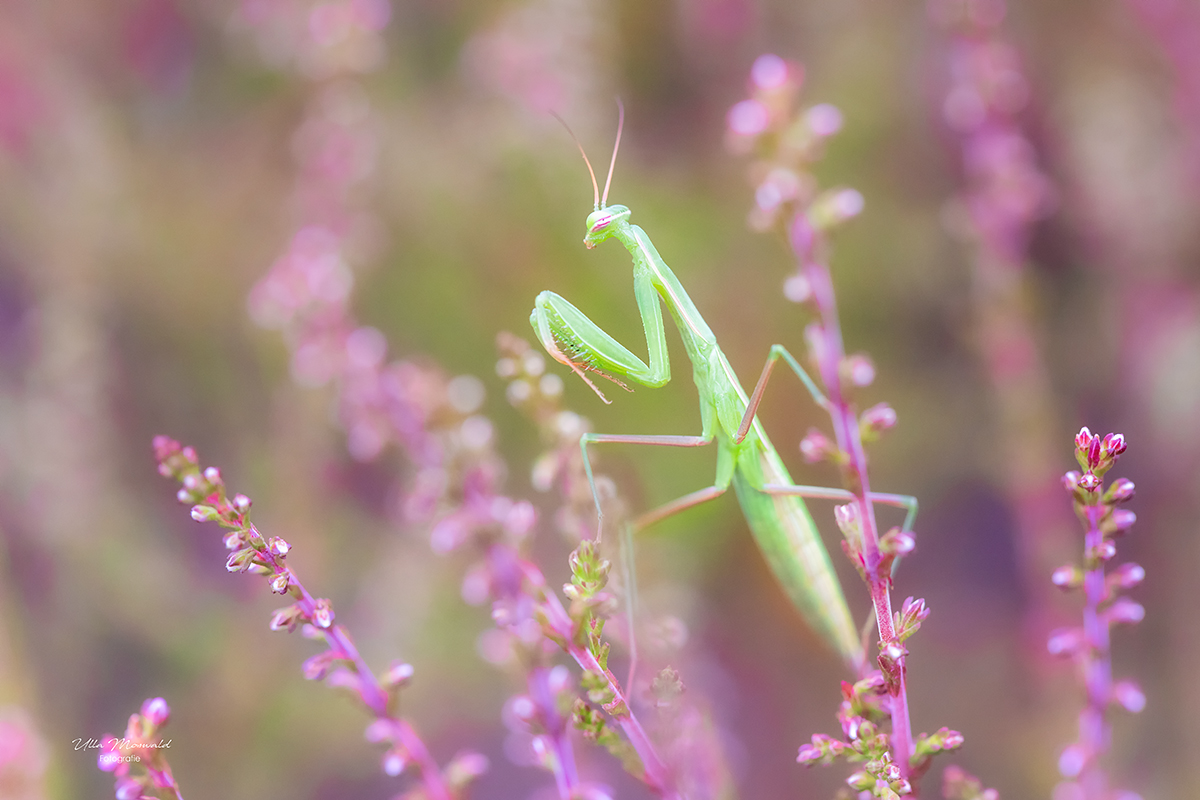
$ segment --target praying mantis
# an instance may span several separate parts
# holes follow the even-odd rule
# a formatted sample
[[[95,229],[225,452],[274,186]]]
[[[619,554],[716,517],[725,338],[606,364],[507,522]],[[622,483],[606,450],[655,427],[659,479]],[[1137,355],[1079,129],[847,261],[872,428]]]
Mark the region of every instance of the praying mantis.
[[[626,388],[622,377],[651,388],[666,385],[671,376],[661,304],[665,304],[682,339],[699,395],[701,430],[699,435],[633,435],[586,433],[580,438],[584,466],[596,505],[601,536],[604,516],[589,457],[589,445],[616,443],[678,447],[717,446],[717,473],[712,485],[690,493],[641,516],[632,525],[637,531],[666,517],[723,495],[732,485],[753,536],[780,585],[811,627],[824,638],[857,675],[865,669],[865,648],[816,525],[802,497],[850,501],[855,496],[846,490],[796,485],[755,414],[775,363],[781,358],[798,376],[818,406],[828,408],[828,401],[802,366],[781,344],[773,345],[753,394],[748,398],[715,336],[673,272],[668,267],[642,228],[630,222],[631,210],[624,205],[606,205],[624,120],[623,107],[603,197],[582,145],[575,139],[592,177],[595,210],[586,219],[585,246],[590,249],[610,238],[616,238],[632,256],[635,297],[646,336],[648,365],[561,296],[548,290],[538,294],[530,321],[547,354],[576,373],[606,403],[610,402],[587,374],[593,373]],[[909,531],[917,508],[915,498],[872,492],[872,500],[909,509],[903,530]]]

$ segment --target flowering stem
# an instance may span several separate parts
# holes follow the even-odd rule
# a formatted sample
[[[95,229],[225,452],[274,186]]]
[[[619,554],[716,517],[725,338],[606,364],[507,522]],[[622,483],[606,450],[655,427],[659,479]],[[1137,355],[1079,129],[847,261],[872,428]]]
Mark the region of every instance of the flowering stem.
[[[821,320],[820,344],[813,349],[827,394],[828,406],[838,447],[848,457],[844,467],[844,476],[848,489],[854,494],[861,524],[861,543],[864,572],[874,609],[882,648],[894,648],[896,654],[890,683],[892,732],[891,738],[894,760],[906,779],[909,775],[913,744],[906,690],[906,657],[895,631],[890,597],[891,577],[887,570],[881,571],[882,556],[880,551],[878,529],[870,491],[865,452],[857,413],[844,396],[841,368],[846,359],[831,276],[827,266],[810,259],[802,268],[813,294],[813,300]]]
[[[603,676],[614,699],[609,705],[620,710],[611,715],[621,728],[642,762],[645,782],[662,797],[668,800],[685,800],[675,785],[669,770],[658,755],[653,743],[632,710],[619,682],[612,672],[603,666],[587,648],[577,643],[575,639],[575,624],[557,596],[544,588],[544,579],[531,563],[527,568],[527,573],[536,585],[543,585],[543,605],[546,612],[546,623],[554,633],[559,644],[579,665],[584,671],[596,675]]]

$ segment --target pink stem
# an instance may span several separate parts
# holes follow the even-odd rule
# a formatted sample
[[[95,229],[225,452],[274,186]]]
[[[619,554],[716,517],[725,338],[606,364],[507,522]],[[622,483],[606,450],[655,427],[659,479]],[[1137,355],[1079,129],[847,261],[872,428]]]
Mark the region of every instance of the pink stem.
[[[1086,644],[1082,656],[1087,702],[1079,717],[1080,743],[1084,750],[1085,765],[1079,780],[1087,800],[1101,800],[1107,796],[1106,774],[1099,766],[1099,759],[1109,749],[1110,729],[1105,713],[1112,690],[1109,625],[1098,610],[1107,595],[1103,561],[1086,555],[1085,560],[1093,560],[1097,565],[1085,573],[1084,581],[1085,605],[1083,612],[1083,630]],[[1106,509],[1101,505],[1085,506],[1088,529],[1085,535],[1085,554],[1096,554],[1105,538],[1098,524]]]
[[[579,787],[579,779],[566,722],[557,710],[554,695],[549,684],[549,671],[543,666],[536,666],[530,670],[527,679],[527,684],[530,696],[537,707],[552,743],[555,758],[553,771],[560,800],[571,800],[575,797]]]
[[[880,573],[881,557],[877,524],[869,486],[866,457],[856,412],[845,398],[842,386],[841,366],[846,358],[831,276],[825,265],[809,260],[804,268],[821,321],[823,336],[817,353],[819,370],[827,392],[830,413],[838,446],[849,457],[846,466],[848,489],[855,494],[862,531],[862,554],[866,576],[882,643],[902,647],[896,639],[890,597],[891,575]],[[906,778],[910,775],[910,759],[913,752],[912,732],[906,693],[906,657],[902,655],[896,659],[897,678],[891,695],[892,743],[894,761]]]

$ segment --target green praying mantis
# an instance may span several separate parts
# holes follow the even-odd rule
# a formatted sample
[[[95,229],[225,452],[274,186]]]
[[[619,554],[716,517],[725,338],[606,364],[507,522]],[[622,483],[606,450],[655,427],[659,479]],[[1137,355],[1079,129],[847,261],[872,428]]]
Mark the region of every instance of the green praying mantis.
[[[800,379],[818,405],[827,408],[829,403],[803,367],[781,344],[773,345],[753,394],[748,397],[714,335],[682,285],[658,253],[643,229],[630,222],[631,210],[624,205],[606,205],[624,119],[623,107],[603,197],[582,145],[575,139],[592,177],[595,210],[587,217],[584,243],[589,250],[609,238],[616,238],[632,256],[635,296],[646,337],[649,366],[560,295],[546,290],[537,296],[530,322],[549,355],[575,372],[606,403],[610,402],[587,374],[593,373],[626,388],[623,377],[648,387],[661,387],[670,380],[670,369],[661,304],[665,304],[679,332],[692,367],[700,405],[701,431],[699,435],[629,435],[586,433],[581,438],[583,460],[602,530],[603,512],[593,475],[588,446],[603,442],[678,447],[718,446],[716,476],[712,485],[690,493],[641,516],[633,524],[637,531],[666,517],[723,495],[732,484],[753,536],[782,588],[803,616],[857,674],[865,668],[865,648],[816,525],[802,497],[850,501],[855,496],[846,490],[796,485],[755,414],[775,363],[782,358]],[[916,498],[872,492],[872,500],[909,509],[903,530],[909,531],[917,509]]]

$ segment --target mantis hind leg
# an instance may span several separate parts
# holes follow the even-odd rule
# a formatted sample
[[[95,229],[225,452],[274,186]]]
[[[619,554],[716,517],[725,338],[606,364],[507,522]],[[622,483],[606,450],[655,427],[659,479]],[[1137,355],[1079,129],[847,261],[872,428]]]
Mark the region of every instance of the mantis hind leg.
[[[823,499],[839,501],[853,501],[857,497],[848,490],[826,487],[809,486],[786,484],[767,484],[762,487],[762,491],[768,494],[797,496],[814,499]],[[885,493],[870,492],[869,497],[870,501],[905,509],[907,511],[902,528],[903,532],[911,532],[918,510],[918,500],[914,496]]]
[[[748,433],[777,360],[783,358],[792,370],[800,379],[816,404],[823,409],[829,409],[829,402],[811,377],[798,361],[783,345],[775,344],[771,349],[757,383],[749,399],[742,421],[734,438],[735,442],[740,443]]]
[[[837,489],[824,486],[799,486],[792,483],[766,483],[761,489],[768,494],[790,494],[796,497],[820,500],[839,500],[847,502],[855,499],[853,493],[843,489]],[[917,499],[910,494],[891,494],[884,492],[871,492],[869,496],[872,503],[879,503],[907,510],[902,531],[912,534],[912,524],[917,518]]]
[[[636,563],[634,541],[635,533],[667,517],[721,496],[727,491],[732,479],[732,459],[726,449],[719,450],[717,477],[713,485],[690,493],[645,513],[623,527],[621,539],[621,562],[626,584],[625,612],[629,639],[630,663],[626,687],[632,689],[638,663],[638,653],[635,620],[637,601]],[[603,511],[588,452],[588,445],[594,443],[617,443],[680,447],[697,447],[711,444],[712,437],[668,435],[622,435],[589,433],[581,436],[581,447],[585,471],[596,507],[598,520],[597,541],[601,539],[603,523]]]

